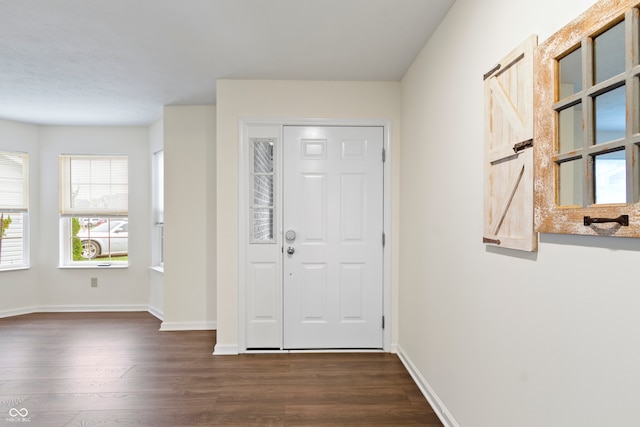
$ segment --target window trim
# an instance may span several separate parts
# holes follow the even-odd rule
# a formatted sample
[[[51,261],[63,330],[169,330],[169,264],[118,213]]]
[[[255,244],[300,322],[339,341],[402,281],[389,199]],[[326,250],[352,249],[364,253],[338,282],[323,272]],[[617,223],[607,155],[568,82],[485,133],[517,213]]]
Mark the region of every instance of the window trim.
[[[636,159],[640,156],[640,138],[638,116],[640,109],[640,54],[639,50],[640,16],[638,0],[625,0],[620,2],[606,1],[599,2],[552,36],[537,48],[535,63],[535,111],[534,118],[535,140],[535,212],[536,230],[545,233],[552,233],[630,237],[640,237],[640,206],[639,199],[640,175]],[[590,97],[622,82],[626,87],[627,110],[636,111],[626,116],[633,121],[627,123],[626,136],[623,141],[617,140],[601,144],[597,148],[589,147],[583,148],[581,153],[558,153],[559,115],[560,109],[585,100],[595,102]],[[589,166],[593,160],[594,150],[604,153],[618,146],[624,146],[627,152],[627,203],[588,205],[588,201],[593,199],[593,189],[588,185],[584,192],[583,206],[561,206],[557,204],[559,171],[559,161],[580,155],[585,157],[585,182],[592,183]],[[631,59],[627,53],[624,77],[617,76],[602,83],[585,85],[579,93],[558,101],[559,92],[557,88],[558,60],[578,48],[583,49],[583,54],[591,49],[593,38],[625,19],[626,24],[625,35],[626,43],[632,43]],[[614,223],[600,224],[587,224],[587,217],[594,218],[613,219],[628,214],[629,226]],[[592,105],[583,105],[583,126],[587,134],[592,132]],[[582,60],[583,71],[590,62],[590,53],[588,58]]]
[[[152,229],[152,269],[159,271],[163,271],[164,265],[164,177],[164,149],[160,149],[152,154],[152,171],[153,217],[154,225]]]

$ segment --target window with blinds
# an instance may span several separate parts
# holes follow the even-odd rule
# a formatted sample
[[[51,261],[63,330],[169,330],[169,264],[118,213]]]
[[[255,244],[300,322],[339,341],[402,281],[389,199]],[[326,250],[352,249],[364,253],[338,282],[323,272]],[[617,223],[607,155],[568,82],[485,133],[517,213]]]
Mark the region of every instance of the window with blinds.
[[[29,183],[28,154],[17,152],[0,152],[0,271],[11,269],[28,267],[29,263],[27,239],[29,203]]]
[[[60,158],[60,189],[61,245],[61,265],[89,264],[107,265],[128,263],[128,156],[85,156],[63,155]]]

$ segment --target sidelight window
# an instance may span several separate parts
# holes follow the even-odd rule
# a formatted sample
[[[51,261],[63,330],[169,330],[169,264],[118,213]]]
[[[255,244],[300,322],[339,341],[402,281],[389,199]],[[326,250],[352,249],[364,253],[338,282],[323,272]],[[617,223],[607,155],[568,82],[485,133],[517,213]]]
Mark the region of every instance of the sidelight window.
[[[251,180],[250,189],[251,222],[250,229],[250,237],[251,243],[275,243],[275,173],[274,163],[275,139],[254,138],[250,140],[250,176]]]

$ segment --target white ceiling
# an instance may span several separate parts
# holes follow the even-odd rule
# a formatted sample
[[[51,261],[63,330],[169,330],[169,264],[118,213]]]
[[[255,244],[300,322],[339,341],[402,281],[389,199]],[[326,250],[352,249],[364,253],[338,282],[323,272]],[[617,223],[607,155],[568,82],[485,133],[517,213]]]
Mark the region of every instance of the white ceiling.
[[[399,80],[455,0],[0,0],[0,118],[40,124],[65,125],[133,125],[148,124],[160,118],[164,105],[199,105],[216,103],[216,79],[368,80],[379,81]]]

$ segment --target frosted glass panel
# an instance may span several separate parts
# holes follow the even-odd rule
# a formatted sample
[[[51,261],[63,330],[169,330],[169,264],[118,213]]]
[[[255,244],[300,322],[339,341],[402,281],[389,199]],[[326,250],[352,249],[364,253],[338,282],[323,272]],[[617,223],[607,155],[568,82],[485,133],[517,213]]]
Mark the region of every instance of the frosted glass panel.
[[[250,189],[251,211],[250,223],[251,243],[275,243],[275,215],[274,211],[275,199],[275,182],[274,159],[275,139],[252,139],[250,147],[251,153],[250,177],[252,181]]]
[[[273,175],[255,175],[254,178],[254,193],[253,201],[254,205],[259,206],[274,206],[274,193],[273,182],[274,178]]]
[[[274,218],[273,209],[265,208],[253,208],[253,225],[252,229],[253,235],[253,240],[256,242],[272,242],[274,239]]]
[[[254,160],[253,171],[256,173],[269,173],[273,172],[273,141],[267,140],[254,140],[253,143],[254,151],[253,156]]]

